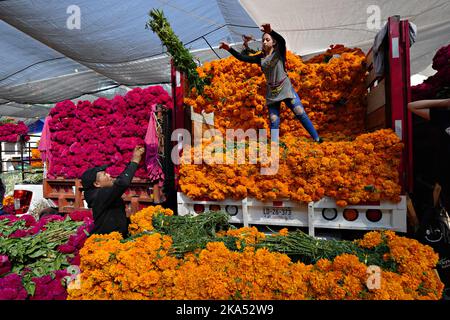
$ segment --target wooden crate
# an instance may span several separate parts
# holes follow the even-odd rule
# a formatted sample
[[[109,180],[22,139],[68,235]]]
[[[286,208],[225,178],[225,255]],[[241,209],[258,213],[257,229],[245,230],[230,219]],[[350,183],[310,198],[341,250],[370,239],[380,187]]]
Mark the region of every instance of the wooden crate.
[[[65,213],[70,212],[75,210],[86,209],[84,202],[83,192],[81,191],[82,185],[80,179],[68,179],[59,178],[55,179],[44,179],[43,186],[43,193],[45,198],[50,199],[58,206],[58,210]],[[146,207],[154,204],[152,186],[149,180],[137,178],[133,178],[131,185],[125,192],[122,198],[125,202],[128,216]]]

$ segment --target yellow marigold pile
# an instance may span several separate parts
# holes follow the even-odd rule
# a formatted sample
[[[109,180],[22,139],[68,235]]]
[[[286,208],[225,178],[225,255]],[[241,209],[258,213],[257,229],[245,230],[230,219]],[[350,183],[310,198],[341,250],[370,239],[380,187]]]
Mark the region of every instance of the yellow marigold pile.
[[[354,141],[347,141],[317,144],[295,138],[291,136],[284,139],[285,147],[280,147],[279,167],[276,175],[260,175],[261,163],[251,164],[247,161],[243,164],[185,164],[180,167],[180,186],[182,191],[191,198],[209,197],[215,200],[222,200],[226,198],[240,199],[248,196],[263,200],[273,200],[279,198],[288,198],[302,202],[316,201],[325,196],[334,197],[340,206],[367,201],[390,200],[398,203],[401,187],[397,184],[398,178],[398,166],[403,144],[392,130],[384,129],[371,133],[359,135]],[[190,151],[194,157],[194,148]]]
[[[9,206],[14,204],[14,197],[10,195],[5,197],[4,196],[3,202],[3,206]]]
[[[72,286],[69,290],[69,299],[257,299],[330,299],[334,300],[345,299],[357,300],[362,299],[377,300],[441,299],[443,286],[434,270],[439,257],[431,248],[413,240],[397,236],[394,232],[377,232],[369,232],[364,238],[356,242],[361,247],[376,249],[380,245],[387,245],[389,249],[388,259],[392,259],[397,265],[397,272],[379,270],[379,286],[373,286],[368,266],[361,262],[355,255],[343,254],[331,260],[322,259],[313,265],[292,261],[286,254],[271,252],[265,248],[257,249],[250,245],[239,251],[232,251],[226,248],[223,242],[210,242],[202,251],[185,255],[183,259],[177,259],[169,254],[172,243],[171,237],[157,233],[123,241],[119,232],[108,235],[94,235],[89,238],[80,252],[82,273],[78,288]],[[264,240],[264,235],[252,227],[227,232],[244,240],[249,244]],[[278,236],[286,236],[288,231],[282,230]]]
[[[238,239],[236,242],[236,247],[241,250],[241,241],[239,240],[244,240],[245,245],[248,245],[255,244],[261,241],[261,240],[265,238],[265,234],[261,232],[259,232],[257,228],[253,227],[242,227],[244,228],[234,229],[230,229],[225,232],[219,232],[219,236],[230,236],[234,237]]]
[[[351,49],[338,45],[307,62],[289,52],[287,56],[287,67],[290,78],[301,99],[306,111],[320,135],[326,142],[320,145],[313,143],[309,135],[291,111],[282,103],[280,134],[281,145],[287,146],[280,148],[280,166],[277,176],[260,175],[260,164],[238,164],[234,165],[218,164],[205,164],[207,156],[203,155],[203,164],[183,163],[180,172],[180,189],[191,198],[207,197],[217,200],[228,198],[240,199],[249,196],[262,200],[271,200],[285,197],[304,202],[319,200],[323,196],[333,197],[341,207],[367,200],[386,200],[399,201],[401,189],[398,183],[398,165],[401,157],[402,143],[391,130],[381,130],[371,133],[364,134],[364,123],[366,90],[364,81],[366,76],[365,55],[360,49]],[[225,129],[269,129],[268,111],[265,105],[265,79],[258,65],[241,62],[232,57],[207,63],[198,69],[200,76],[211,80],[200,96],[194,88],[185,99],[185,103],[194,107],[196,112],[214,112],[216,128],[225,136]],[[202,151],[216,148],[211,139],[202,139]],[[215,152],[216,157],[224,157],[220,152]],[[186,148],[184,152],[191,152],[194,156],[194,151]]]

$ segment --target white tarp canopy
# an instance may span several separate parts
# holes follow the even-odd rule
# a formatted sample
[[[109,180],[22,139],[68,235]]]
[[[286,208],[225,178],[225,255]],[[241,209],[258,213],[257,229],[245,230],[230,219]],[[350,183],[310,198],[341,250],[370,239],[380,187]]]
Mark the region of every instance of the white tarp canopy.
[[[286,38],[288,49],[300,55],[308,56],[324,51],[332,44],[341,44],[366,50],[371,46],[375,35],[389,16],[397,15],[414,23],[418,28],[418,39],[411,49],[411,72],[429,75],[430,69],[426,70],[437,49],[450,42],[450,0],[417,1],[403,0],[382,1],[341,0],[337,1],[321,0],[310,1],[294,0],[263,1],[259,0],[158,0],[135,0],[131,1],[113,0],[11,0],[0,2],[0,93],[0,116],[7,115],[18,117],[43,117],[54,102],[83,96],[94,97],[104,94],[109,96],[135,86],[170,82],[169,60],[159,39],[152,31],[145,29],[149,11],[153,8],[162,9],[179,38],[202,62],[227,56],[226,52],[217,49],[219,42],[225,40],[232,43],[241,42],[241,34],[253,34],[258,40],[261,36],[258,26],[267,21]]]

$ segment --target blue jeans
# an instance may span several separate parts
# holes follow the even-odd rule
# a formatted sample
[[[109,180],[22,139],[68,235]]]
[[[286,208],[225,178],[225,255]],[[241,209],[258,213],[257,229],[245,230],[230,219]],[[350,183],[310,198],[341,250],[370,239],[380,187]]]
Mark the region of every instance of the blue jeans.
[[[296,118],[300,120],[303,126],[308,132],[312,138],[316,141],[319,139],[319,135],[313,125],[306,113],[299,97],[293,88],[294,99],[290,99],[288,98],[282,101],[295,113]],[[280,109],[281,101],[268,105],[271,134],[271,142],[278,142],[279,138],[280,114]]]

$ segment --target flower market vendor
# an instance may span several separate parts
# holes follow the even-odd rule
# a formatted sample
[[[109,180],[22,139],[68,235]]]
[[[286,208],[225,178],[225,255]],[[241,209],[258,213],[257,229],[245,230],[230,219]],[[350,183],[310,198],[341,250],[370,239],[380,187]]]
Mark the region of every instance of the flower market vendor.
[[[243,48],[240,53],[243,55],[253,55],[257,53],[257,51],[249,47],[248,43],[253,40],[255,40],[252,35],[242,35],[243,43]]]
[[[93,208],[94,225],[93,234],[106,234],[116,231],[122,233],[124,239],[127,235],[128,231],[128,219],[126,215],[125,204],[121,197],[130,184],[144,153],[145,149],[140,146],[136,146],[131,160],[125,169],[115,180],[105,171],[108,166],[103,166],[91,168],[85,171],[81,177],[84,196],[89,208]]]
[[[315,141],[320,143],[322,141],[305,111],[300,99],[289,78],[286,71],[286,44],[283,37],[271,29],[270,24],[263,24],[261,29],[263,32],[262,44],[263,50],[261,53],[251,56],[241,54],[229,46],[229,43],[221,42],[220,48],[229,51],[233,56],[242,61],[250,63],[255,63],[261,66],[266,78],[267,84],[266,103],[269,110],[269,114],[271,134],[271,140],[278,143],[280,120],[280,106],[283,101],[294,113],[297,119],[299,119],[304,127]]]
[[[430,121],[430,124],[437,129],[438,134],[432,138],[436,139],[436,146],[434,150],[440,160],[436,164],[437,180],[442,186],[444,196],[443,197],[443,203],[445,207],[450,208],[450,168],[448,165],[450,158],[450,98],[445,99],[438,99],[418,100],[408,103],[408,108],[411,112],[424,119]]]

